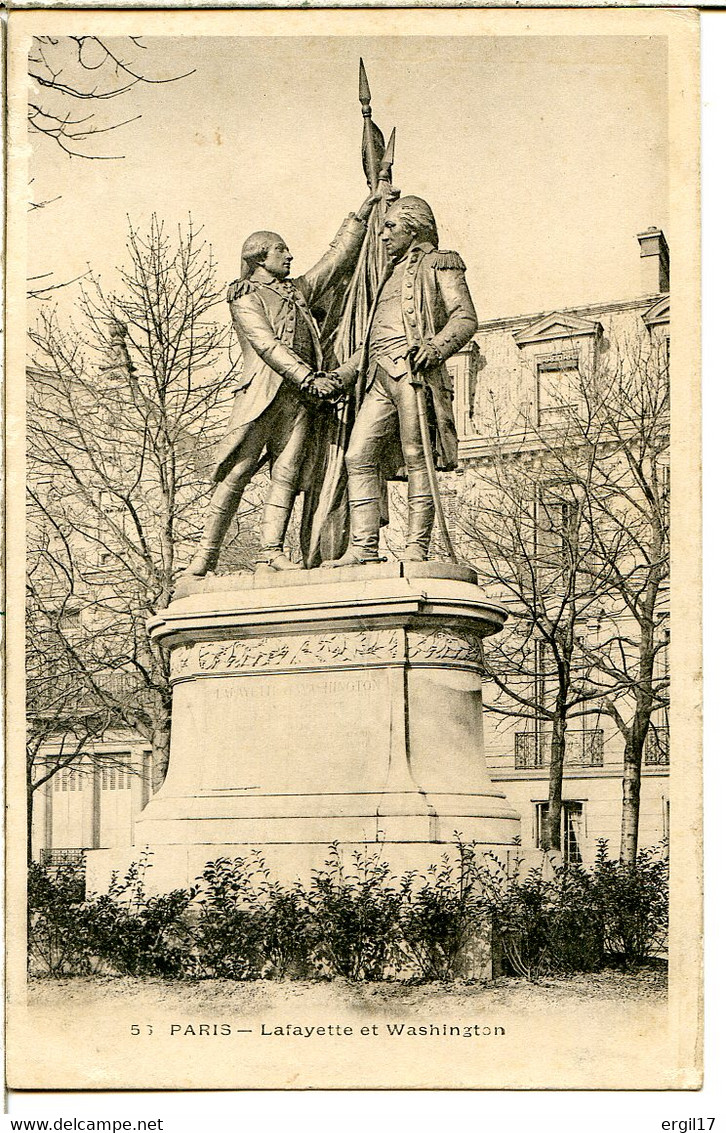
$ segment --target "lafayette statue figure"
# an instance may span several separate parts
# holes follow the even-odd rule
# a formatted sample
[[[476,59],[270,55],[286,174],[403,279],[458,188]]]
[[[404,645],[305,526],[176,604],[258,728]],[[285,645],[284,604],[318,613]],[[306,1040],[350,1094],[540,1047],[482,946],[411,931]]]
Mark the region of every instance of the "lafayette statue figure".
[[[455,251],[439,251],[436,223],[430,206],[419,197],[405,196],[391,204],[386,214],[381,239],[387,250],[388,264],[369,316],[366,336],[359,350],[332,375],[341,390],[349,389],[358,381],[364,394],[345,453],[350,519],[350,545],[341,558],[323,564],[329,568],[380,562],[378,548],[385,480],[406,475],[408,482],[408,520],[404,561],[427,560],[434,517],[434,465],[444,472],[457,466],[457,439],[454,420],[452,381],[444,362],[469,342],[477,330],[477,318],[465,278],[465,264]],[[426,460],[428,444],[435,460]],[[422,416],[429,436],[422,432]]]
[[[268,458],[270,463],[270,482],[261,517],[259,564],[275,571],[301,569],[283,552],[284,538],[297,492],[304,490],[305,463],[313,419],[324,407],[324,402],[337,397],[341,384],[323,372],[320,333],[311,309],[333,286],[353,270],[365,235],[368,218],[382,194],[372,191],[359,210],[344,221],[330,247],[317,264],[299,278],[288,280],[292,255],[280,235],[266,231],[255,232],[243,243],[241,277],[229,287],[228,298],[232,319],[240,341],[243,360],[242,382],[234,403],[228,428],[216,452],[212,477],[217,486],[212,495],[199,548],[185,574],[201,578],[216,567],[222,543],[248,483]]]

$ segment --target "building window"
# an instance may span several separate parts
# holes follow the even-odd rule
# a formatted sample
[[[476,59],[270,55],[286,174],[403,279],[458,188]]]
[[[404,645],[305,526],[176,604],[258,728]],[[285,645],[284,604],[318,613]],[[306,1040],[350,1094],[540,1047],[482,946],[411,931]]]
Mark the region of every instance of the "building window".
[[[534,641],[534,700],[538,709],[545,709],[547,700],[546,691],[546,684],[548,653],[548,647],[546,642],[538,639]],[[541,721],[538,718],[535,722],[536,726],[541,725]]]
[[[570,566],[576,556],[582,503],[579,497],[576,485],[563,481],[542,485],[538,489],[536,504],[537,518],[536,529],[538,568],[542,571],[561,570]]]
[[[565,802],[563,806],[563,822],[562,845],[564,860],[569,863],[582,864],[582,858],[581,852],[583,825],[583,804],[579,802]]]
[[[40,864],[49,867],[61,867],[74,866],[83,867],[85,863],[86,850],[82,848],[58,848],[54,849],[42,848],[40,851]]]
[[[584,832],[584,803],[577,801],[566,800],[562,802],[561,819],[561,844],[564,863],[571,864],[582,864],[582,852]],[[544,826],[549,810],[549,804],[545,802],[535,803],[535,827],[536,845],[538,849],[544,848]]]
[[[667,726],[659,727],[651,725],[646,735],[643,752],[644,764],[651,765],[668,766],[670,761],[669,756],[669,731]]]
[[[539,425],[557,424],[578,413],[580,401],[579,359],[577,354],[555,354],[537,361],[537,397],[538,421]]]
[[[101,774],[101,789],[110,791],[131,789],[131,771],[123,768],[112,767],[110,768],[103,768]]]
[[[83,787],[83,780],[82,776],[77,770],[67,767],[60,770],[54,777],[53,787],[55,792],[72,792],[81,791]]]
[[[565,764],[569,766],[602,767],[604,763],[604,733],[602,729],[580,729],[567,729],[565,737]],[[541,724],[536,722],[536,731],[515,733],[515,770],[528,770],[548,767],[550,762],[551,731],[543,729]]]
[[[458,435],[462,437],[470,435],[477,435],[478,430],[474,419],[477,379],[477,374],[483,365],[478,344],[473,339],[468,345],[447,361],[447,368],[453,380],[455,422]]]
[[[669,715],[668,708],[659,706],[653,711],[646,735],[643,755],[645,765],[666,765],[670,763],[669,744]],[[665,636],[658,644],[658,650],[655,655],[653,669],[653,681],[658,699],[663,703],[666,699],[670,676],[669,671],[669,633],[665,630]]]
[[[65,609],[59,616],[58,621],[58,625],[61,630],[68,631],[81,630],[81,614],[80,609],[70,609]]]
[[[97,532],[99,565],[108,566],[116,560],[116,554],[120,549],[127,534],[127,519],[125,506],[119,500],[117,495],[108,491],[101,491],[99,495],[98,514],[98,528]]]

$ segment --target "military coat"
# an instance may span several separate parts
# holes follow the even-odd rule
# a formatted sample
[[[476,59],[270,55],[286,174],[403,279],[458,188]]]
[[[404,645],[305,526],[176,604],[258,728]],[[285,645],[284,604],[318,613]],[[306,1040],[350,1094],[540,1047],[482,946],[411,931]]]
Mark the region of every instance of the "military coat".
[[[366,224],[352,214],[343,223],[326,253],[307,273],[293,280],[264,282],[252,276],[232,283],[227,293],[232,319],[242,350],[242,374],[226,432],[216,450],[212,480],[222,480],[232,466],[250,424],[258,418],[271,403],[285,380],[299,387],[316,370],[323,366],[319,331],[311,310],[340,278],[353,269],[366,231]],[[304,359],[293,350],[299,319],[304,323],[314,356]]]
[[[469,343],[478,328],[477,317],[465,278],[465,265],[457,252],[437,250],[431,243],[417,243],[412,246],[406,256],[401,297],[403,323],[409,345],[413,347],[429,341],[436,347],[442,361],[426,370],[425,377],[430,396],[436,465],[442,471],[452,470],[458,464],[458,447],[453,408],[453,382],[444,362]],[[366,390],[372,385],[376,368],[368,365],[368,343],[372,321],[371,316],[364,345],[338,372],[346,385],[350,385],[362,374]],[[385,475],[394,479],[402,473],[403,459],[399,443],[385,457]]]

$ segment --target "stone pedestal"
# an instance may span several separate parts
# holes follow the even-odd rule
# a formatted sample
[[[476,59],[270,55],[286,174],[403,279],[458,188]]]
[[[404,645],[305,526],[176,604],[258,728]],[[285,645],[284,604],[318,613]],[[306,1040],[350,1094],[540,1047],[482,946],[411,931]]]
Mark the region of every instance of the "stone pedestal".
[[[481,710],[481,640],[501,629],[506,614],[484,598],[472,570],[439,563],[403,564],[397,562],[360,568],[214,577],[195,583],[150,623],[151,635],[170,649],[173,696],[171,755],[167,779],[137,819],[131,861],[148,845],[154,852],[149,888],[160,890],[191,883],[210,858],[241,855],[258,846],[273,871],[281,877],[304,876],[323,863],[330,842],[362,849],[379,847],[395,869],[425,867],[461,836],[505,855],[519,831],[519,818],[489,780],[484,761]],[[112,868],[125,868],[116,851],[98,851],[89,856],[89,886],[99,889]]]

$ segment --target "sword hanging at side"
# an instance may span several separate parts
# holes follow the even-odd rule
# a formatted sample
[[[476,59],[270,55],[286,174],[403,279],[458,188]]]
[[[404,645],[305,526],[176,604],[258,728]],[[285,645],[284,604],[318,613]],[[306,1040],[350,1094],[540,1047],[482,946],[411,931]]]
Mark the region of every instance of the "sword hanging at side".
[[[425,380],[423,376],[415,373],[413,369],[410,352],[405,356],[409,379],[415,391],[418,417],[426,468],[433,501],[436,519],[449,558],[452,563],[457,565],[458,561],[448,529],[439,490],[430,436],[426,398]]]

